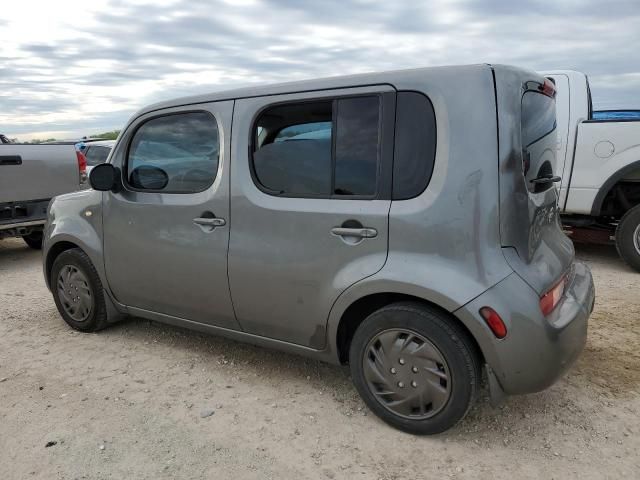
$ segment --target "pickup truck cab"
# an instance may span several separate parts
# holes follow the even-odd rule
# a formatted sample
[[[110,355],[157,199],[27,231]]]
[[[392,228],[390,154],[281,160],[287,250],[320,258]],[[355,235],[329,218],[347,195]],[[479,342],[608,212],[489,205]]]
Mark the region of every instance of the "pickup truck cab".
[[[464,417],[476,397],[484,369],[495,402],[503,395],[533,392],[546,388],[568,369],[584,346],[595,293],[589,268],[575,260],[572,242],[562,231],[558,216],[556,190],[548,176],[556,151],[554,90],[551,82],[535,73],[506,66],[480,65],[421,69],[341,77],[229,91],[174,100],[149,106],[136,114],[122,131],[107,163],[93,167],[90,178],[93,190],[55,197],[49,209],[43,256],[45,277],[62,318],[73,328],[91,333],[128,314],[208,332],[350,366],[354,384],[368,406],[383,420],[402,430],[419,434],[440,433]]]
[[[575,240],[607,243],[613,238],[622,258],[632,267],[640,272],[640,117],[637,111],[603,112],[595,115],[592,110],[591,95],[587,76],[581,72],[571,71],[555,71],[542,73],[548,78],[553,79],[557,92],[557,128],[558,142],[554,172],[561,177],[559,201],[564,225],[569,228]]]
[[[0,239],[10,237],[21,237],[31,248],[40,249],[42,244],[42,232],[46,217],[46,210],[50,200],[57,195],[87,188],[86,161],[83,155],[75,150],[74,144],[20,144],[7,142],[0,144]]]

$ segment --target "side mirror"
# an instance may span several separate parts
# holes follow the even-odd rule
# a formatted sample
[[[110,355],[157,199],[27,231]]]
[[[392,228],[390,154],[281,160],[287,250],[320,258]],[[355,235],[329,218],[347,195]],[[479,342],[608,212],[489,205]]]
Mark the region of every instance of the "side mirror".
[[[161,190],[165,188],[169,181],[168,174],[162,169],[158,167],[149,165],[143,165],[136,168],[131,172],[130,183],[133,187],[146,190]]]
[[[89,181],[92,188],[99,191],[108,191],[113,190],[117,180],[117,176],[119,172],[112,164],[107,163],[103,163],[92,168],[89,177]]]

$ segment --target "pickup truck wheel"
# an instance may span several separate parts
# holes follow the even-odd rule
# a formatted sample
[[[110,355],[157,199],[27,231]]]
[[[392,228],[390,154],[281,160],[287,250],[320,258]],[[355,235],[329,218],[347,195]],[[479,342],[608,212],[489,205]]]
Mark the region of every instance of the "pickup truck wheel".
[[[51,273],[50,283],[56,305],[60,314],[68,325],[77,330],[85,332],[92,332],[97,331],[107,326],[107,313],[102,284],[93,264],[88,257],[82,250],[76,248],[62,252],[54,261]]]
[[[22,238],[24,241],[30,248],[38,250],[42,248],[43,235],[42,231],[36,231],[38,232],[33,232],[28,235],[23,236]]]
[[[479,361],[472,341],[446,314],[436,309],[416,303],[397,303],[382,308],[366,318],[356,331],[351,345],[349,358],[352,377],[356,388],[369,408],[384,421],[394,427],[412,434],[436,434],[449,429],[465,416],[476,397],[481,377]]]
[[[618,225],[616,232],[616,246],[619,253],[623,260],[633,268],[640,272],[640,204],[626,212]]]

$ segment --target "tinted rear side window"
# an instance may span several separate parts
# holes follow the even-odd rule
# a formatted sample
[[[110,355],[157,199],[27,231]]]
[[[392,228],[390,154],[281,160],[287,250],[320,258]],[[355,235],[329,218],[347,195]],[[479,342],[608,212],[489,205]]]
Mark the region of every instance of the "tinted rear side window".
[[[522,98],[521,121],[521,138],[523,154],[523,169],[528,189],[532,192],[537,192],[553,187],[553,183],[533,184],[530,180],[547,175],[552,175],[555,162],[556,140],[556,110],[554,98],[535,91],[527,91]]]
[[[335,150],[335,178],[334,193],[341,195],[374,195],[376,191],[376,181],[378,165],[380,120],[379,111],[379,101],[377,97],[360,97],[340,100],[337,105],[337,136]]]
[[[332,122],[330,121],[325,122],[316,122],[305,124],[295,125],[282,129],[275,137],[274,142],[279,142],[291,140],[331,140]]]
[[[347,198],[352,196],[373,197],[377,192],[381,138],[380,96],[363,96],[279,105],[264,110],[255,124],[252,167],[256,183],[268,193],[275,195],[304,197]]]
[[[410,199],[422,193],[428,185],[433,172],[436,150],[436,123],[434,109],[429,99],[421,93],[413,92],[399,92],[397,96],[396,111],[395,145],[393,175],[393,200],[399,200]]]
[[[253,155],[253,170],[257,181],[269,194],[288,196],[328,196],[331,190],[332,174],[332,149],[333,127],[332,119],[333,101],[327,101],[279,105],[265,110],[258,119],[255,129],[255,151]]]

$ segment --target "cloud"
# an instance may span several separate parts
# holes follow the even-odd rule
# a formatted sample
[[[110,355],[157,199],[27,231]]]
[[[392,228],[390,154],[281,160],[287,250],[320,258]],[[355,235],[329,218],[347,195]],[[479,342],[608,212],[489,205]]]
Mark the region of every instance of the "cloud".
[[[595,108],[640,108],[640,30],[640,7],[635,0],[602,1],[588,0],[568,0],[515,2],[507,0],[447,0],[383,2],[360,0],[181,1],[170,0],[138,1],[112,0],[100,7],[78,0],[44,3],[25,0],[12,4],[12,15],[0,19],[0,126],[10,136],[56,130],[78,136],[121,127],[133,112],[146,104],[178,96],[231,88],[256,82],[271,82],[359,72],[434,65],[489,62],[514,64],[533,69],[571,68],[590,74]]]

